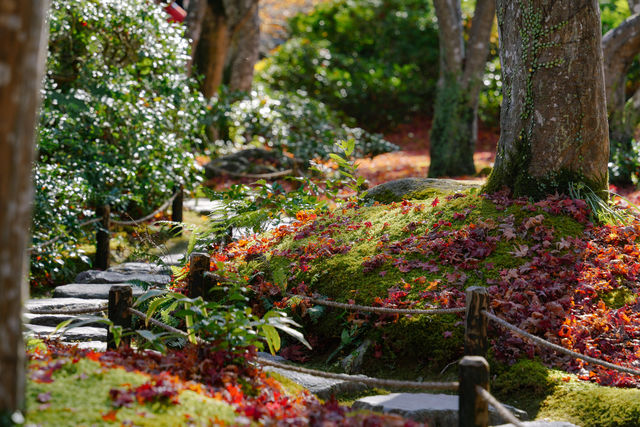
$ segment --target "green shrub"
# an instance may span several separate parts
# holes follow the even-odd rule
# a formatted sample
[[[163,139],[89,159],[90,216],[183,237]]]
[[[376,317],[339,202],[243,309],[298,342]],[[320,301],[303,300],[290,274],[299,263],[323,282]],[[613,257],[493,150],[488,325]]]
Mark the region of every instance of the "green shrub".
[[[210,113],[212,120],[227,131],[227,136],[236,146],[257,145],[291,153],[297,158],[307,161],[316,158],[326,158],[331,153],[340,152],[337,141],[355,139],[355,152],[357,156],[370,156],[396,150],[396,146],[376,134],[369,133],[360,128],[347,126],[343,121],[350,121],[322,103],[298,94],[268,90],[259,83],[250,94],[237,100],[238,96],[222,92]]]
[[[300,90],[355,118],[368,129],[384,129],[414,112],[429,110],[433,99],[438,72],[439,53],[437,28],[430,4],[427,0],[344,0],[320,4],[310,15],[298,15],[290,21],[292,38],[268,59],[257,78],[282,91]]]
[[[58,234],[67,236],[56,248],[40,255],[34,270],[49,268],[53,274],[61,272],[60,267],[46,262],[60,258],[66,240],[77,237],[78,216],[91,215],[96,206],[110,204],[113,210],[126,217],[136,217],[152,210],[170,196],[173,187],[179,183],[191,184],[195,181],[192,147],[200,143],[203,127],[204,101],[195,89],[195,83],[184,74],[188,53],[188,45],[181,26],[167,22],[165,12],[151,0],[54,0],[51,6],[49,51],[38,142],[39,154],[35,170],[37,184],[33,231],[36,244]]]

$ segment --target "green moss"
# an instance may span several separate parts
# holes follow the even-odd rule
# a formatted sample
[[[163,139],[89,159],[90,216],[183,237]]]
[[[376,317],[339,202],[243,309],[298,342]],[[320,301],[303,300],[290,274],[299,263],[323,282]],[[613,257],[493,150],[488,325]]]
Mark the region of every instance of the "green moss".
[[[637,294],[633,292],[633,291],[626,287],[620,287],[600,295],[600,299],[605,303],[608,308],[614,309],[618,309],[628,304],[634,303],[637,299]]]
[[[495,376],[491,382],[491,390],[498,399],[508,402],[530,414],[536,414],[539,410],[545,398],[552,393],[555,387],[555,383],[549,376],[549,370],[538,361],[523,359],[509,367],[500,364],[492,363],[492,371],[495,370]]]
[[[551,371],[550,376],[555,385],[553,393],[544,400],[536,417],[541,418],[549,418],[568,421],[584,427],[630,427],[640,425],[640,389],[625,389],[599,386],[595,384],[577,380],[575,377],[559,371]]]
[[[136,403],[130,408],[122,408],[117,411],[115,422],[107,422],[101,417],[114,409],[108,391],[114,388],[121,388],[125,385],[138,386],[149,380],[148,376],[143,374],[127,372],[123,369],[106,369],[96,362],[84,358],[76,363],[70,362],[54,374],[52,383],[41,383],[29,382],[27,389],[27,423],[44,426],[107,425],[120,425],[126,420],[138,426],[172,426],[198,424],[206,424],[216,419],[229,423],[235,421],[236,415],[232,407],[226,403],[203,396],[191,391],[184,391],[179,394],[180,403],[176,405],[158,403],[142,405]],[[50,393],[51,399],[46,405],[39,402],[38,395]]]

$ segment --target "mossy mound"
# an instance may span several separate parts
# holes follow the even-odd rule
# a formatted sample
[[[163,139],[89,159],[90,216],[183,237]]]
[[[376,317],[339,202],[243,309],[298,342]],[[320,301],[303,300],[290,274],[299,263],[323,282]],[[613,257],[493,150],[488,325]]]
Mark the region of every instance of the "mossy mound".
[[[314,305],[303,298],[286,296],[293,293],[358,304],[400,308],[464,307],[466,287],[487,285],[493,311],[508,322],[578,352],[594,355],[620,365],[633,366],[633,341],[621,339],[609,325],[614,322],[634,336],[640,333],[640,322],[634,308],[639,296],[640,266],[640,221],[632,218],[626,226],[596,225],[585,202],[555,195],[536,202],[525,198],[513,199],[503,193],[487,195],[472,190],[462,193],[432,195],[425,199],[386,203],[370,202],[349,203],[330,212],[300,212],[296,222],[260,236],[232,244],[223,250],[231,268],[251,279],[250,284],[259,302],[288,307],[304,325],[306,334],[315,344],[314,364],[319,362],[323,353],[325,362],[353,351],[366,339],[374,341],[363,370],[374,375],[396,377],[403,371],[411,378],[443,379],[436,374],[462,356],[462,316],[408,316],[380,315]],[[563,389],[550,373],[525,366],[521,372],[496,383],[509,397],[519,390],[539,400],[524,402],[542,414],[552,414],[560,405],[546,399]],[[579,365],[540,349],[496,327],[491,332],[492,352],[500,367],[537,354],[547,363],[577,373]],[[637,387],[637,379],[590,366],[580,371],[580,378],[606,385]],[[583,392],[608,393],[607,389],[592,385]],[[635,417],[633,411],[624,413],[624,420]],[[634,425],[614,422],[605,425]]]
[[[422,178],[405,178],[384,183],[374,187],[365,193],[364,200],[370,200],[384,203],[399,202],[403,200],[416,200],[432,198],[438,196],[442,196],[475,188],[481,188],[480,184],[473,181],[469,181],[446,179]]]

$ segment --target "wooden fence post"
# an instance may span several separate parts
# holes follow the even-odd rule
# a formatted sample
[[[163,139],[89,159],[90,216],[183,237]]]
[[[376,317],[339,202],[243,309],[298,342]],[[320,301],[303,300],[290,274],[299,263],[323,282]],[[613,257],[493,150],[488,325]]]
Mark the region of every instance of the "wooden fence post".
[[[174,222],[183,222],[183,211],[184,189],[184,185],[180,184],[182,185],[176,186],[175,191],[177,191],[177,194],[172,203],[172,216],[171,220]],[[172,234],[179,237],[182,233],[182,227],[178,225],[174,225],[171,230]]]
[[[471,287],[466,290],[466,314],[464,344],[464,354],[470,356],[480,356],[485,357],[488,349],[487,328],[488,319],[481,312],[489,309],[489,296],[486,288],[479,286]]]
[[[204,273],[209,271],[210,263],[210,258],[208,254],[204,253],[192,253],[189,260],[188,288],[187,292],[189,298],[205,297],[204,282]]]
[[[108,204],[97,208],[96,211],[96,216],[102,220],[98,224],[98,229],[96,233],[96,250],[94,262],[94,268],[100,270],[105,270],[109,267],[110,249],[109,243],[110,241],[110,208]]]
[[[128,309],[133,303],[133,296],[132,287],[128,285],[114,285],[109,289],[108,304],[108,318],[113,322],[114,326],[121,326],[125,333],[127,329],[131,329],[131,314]],[[107,350],[117,349],[113,334],[109,329],[107,336]],[[120,342],[130,346],[130,336],[122,336]]]
[[[488,402],[477,393],[476,386],[489,390],[489,366],[486,360],[480,356],[466,356],[459,362],[459,427],[488,427],[489,421]]]

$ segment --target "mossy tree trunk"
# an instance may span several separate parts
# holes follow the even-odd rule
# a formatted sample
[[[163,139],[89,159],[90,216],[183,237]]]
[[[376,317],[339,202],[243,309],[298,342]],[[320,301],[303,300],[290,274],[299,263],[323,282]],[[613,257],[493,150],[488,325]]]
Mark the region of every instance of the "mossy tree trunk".
[[[0,0],[0,38],[3,42],[0,46],[0,374],[0,425],[9,424],[8,415],[24,408],[24,355],[21,314],[23,300],[27,295],[26,274],[28,266],[26,249],[28,242],[32,196],[32,164],[34,156],[36,117],[44,68],[46,37],[45,17],[48,10],[48,0]]]
[[[611,144],[611,160],[615,163],[624,162],[624,158],[632,153],[632,146],[633,134],[640,112],[637,108],[639,96],[634,96],[635,100],[627,101],[626,90],[626,75],[635,58],[640,51],[640,14],[635,14],[624,21],[617,27],[609,31],[603,38],[602,45],[604,60],[605,80]],[[612,182],[620,185],[631,184],[631,169],[620,164],[611,177]],[[630,9],[634,10],[634,5],[630,4]]]
[[[434,110],[434,120],[430,138],[431,144],[430,149],[431,161],[429,176],[434,177],[468,175],[475,173],[473,158],[477,137],[477,115],[478,97],[482,84],[482,77],[489,48],[489,40],[495,13],[495,0],[477,0],[467,45],[465,43],[460,0],[433,0],[439,27],[440,43],[440,76]]]
[[[258,59],[259,35],[258,0],[191,0],[187,17],[187,35],[192,41],[192,63],[196,73],[202,74],[201,90],[205,97],[211,97],[215,95],[222,84],[228,84],[231,90],[250,90],[253,74],[253,68]]]
[[[607,165],[609,156],[609,140],[606,110],[600,15],[598,0],[497,0],[497,8],[503,81],[503,98],[501,114],[501,132],[495,166],[487,185],[487,191],[494,191],[507,186],[516,195],[540,197],[557,192],[566,193],[572,182],[584,183],[597,193],[607,189],[608,181]]]

